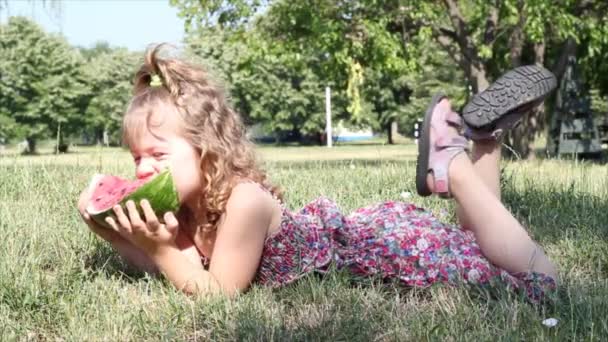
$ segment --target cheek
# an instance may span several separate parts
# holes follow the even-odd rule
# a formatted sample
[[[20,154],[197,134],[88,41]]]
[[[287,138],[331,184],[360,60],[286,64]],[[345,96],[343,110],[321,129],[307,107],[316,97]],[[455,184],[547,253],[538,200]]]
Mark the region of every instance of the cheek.
[[[176,184],[179,190],[185,193],[190,193],[198,191],[200,188],[200,177],[199,166],[197,162],[189,158],[178,161],[172,163],[172,172],[176,180]]]
[[[190,165],[189,166],[189,170],[194,181],[195,178],[198,184],[199,181],[201,176],[200,163],[200,155],[197,151],[192,149],[189,153],[188,160],[184,164]]]

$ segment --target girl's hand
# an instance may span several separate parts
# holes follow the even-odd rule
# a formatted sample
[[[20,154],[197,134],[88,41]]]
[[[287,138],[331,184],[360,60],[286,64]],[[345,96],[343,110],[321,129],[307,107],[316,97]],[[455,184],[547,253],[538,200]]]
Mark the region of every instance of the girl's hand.
[[[112,243],[118,240],[123,240],[123,238],[116,232],[110,229],[101,226],[93,220],[90,216],[86,211],[86,207],[91,197],[92,189],[85,189],[81,194],[78,203],[78,209],[81,216],[83,220],[87,225],[91,231],[105,240]]]
[[[175,240],[178,232],[178,222],[172,212],[165,213],[164,218],[165,223],[160,223],[156,215],[147,200],[141,200],[140,205],[144,214],[144,218],[142,219],[133,201],[128,201],[126,204],[127,213],[118,205],[113,208],[116,215],[116,221],[111,217],[106,218],[106,222],[119,234],[150,255],[154,253],[160,248],[164,246],[176,246]]]

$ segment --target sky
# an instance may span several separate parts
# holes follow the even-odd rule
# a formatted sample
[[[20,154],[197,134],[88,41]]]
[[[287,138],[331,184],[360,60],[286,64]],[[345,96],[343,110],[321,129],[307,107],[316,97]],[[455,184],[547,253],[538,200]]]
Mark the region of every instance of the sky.
[[[179,44],[184,36],[183,22],[177,15],[177,9],[169,5],[169,0],[60,0],[60,11],[49,10],[48,0],[46,8],[41,0],[8,0],[8,9],[0,14],[0,19],[5,23],[7,16],[22,15],[31,18],[41,25],[48,32],[58,32],[63,34],[72,46],[92,47],[97,41],[105,41],[114,47],[125,47],[133,51],[143,50],[151,43],[169,42],[175,44]]]

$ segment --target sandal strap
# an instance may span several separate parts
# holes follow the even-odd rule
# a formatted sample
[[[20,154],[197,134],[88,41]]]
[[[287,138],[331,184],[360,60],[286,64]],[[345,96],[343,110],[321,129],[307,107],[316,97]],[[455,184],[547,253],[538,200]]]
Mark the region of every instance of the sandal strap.
[[[468,140],[464,137],[459,135],[457,136],[445,137],[441,137],[435,142],[435,146],[441,149],[446,148],[452,147],[459,148],[468,149],[469,145],[469,144]]]
[[[459,136],[452,136],[450,137],[443,137],[437,140],[435,144],[438,150],[436,154],[437,163],[433,162],[431,169],[433,173],[434,181],[434,192],[438,194],[440,197],[447,198],[451,197],[449,189],[449,182],[448,171],[449,165],[454,157],[459,154],[468,151],[469,147],[468,141],[465,137]]]
[[[440,163],[431,168],[432,169],[434,180],[434,192],[438,194],[441,197],[446,198],[450,198],[451,194],[449,190],[449,182],[448,169],[449,165],[454,157],[461,153],[465,153],[464,149],[457,147],[448,147],[440,152],[447,157],[443,157],[447,160],[447,163]]]
[[[450,124],[451,124],[456,127],[459,128],[463,126],[463,120],[461,116],[457,113],[453,111],[450,111],[446,116],[445,120]]]

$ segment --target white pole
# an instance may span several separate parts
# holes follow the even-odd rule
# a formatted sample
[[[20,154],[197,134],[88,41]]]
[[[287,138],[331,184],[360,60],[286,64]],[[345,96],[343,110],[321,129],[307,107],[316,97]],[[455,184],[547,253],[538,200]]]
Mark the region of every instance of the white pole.
[[[326,133],[327,147],[332,147],[332,133],[331,112],[331,91],[329,86],[327,86],[325,90],[326,96]]]

